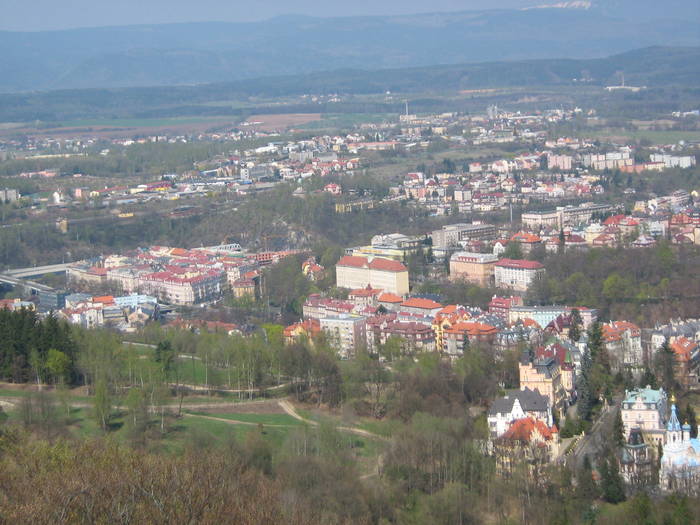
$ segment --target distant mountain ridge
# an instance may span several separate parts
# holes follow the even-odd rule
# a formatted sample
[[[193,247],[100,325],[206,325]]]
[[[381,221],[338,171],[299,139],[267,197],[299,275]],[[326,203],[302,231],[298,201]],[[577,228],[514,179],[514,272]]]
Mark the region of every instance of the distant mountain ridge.
[[[266,76],[302,74],[344,68],[354,68],[366,70],[492,61],[566,57],[573,58],[595,58],[653,45],[680,46],[700,45],[700,13],[693,9],[694,0],[670,0],[661,6],[650,0],[611,0],[601,4],[579,1],[555,3],[531,9],[508,9],[414,15],[335,18],[326,19],[303,16],[286,16],[255,23],[196,23],[92,28],[28,33],[0,31],[0,92],[10,92],[75,88],[206,84],[213,82],[228,82]]]

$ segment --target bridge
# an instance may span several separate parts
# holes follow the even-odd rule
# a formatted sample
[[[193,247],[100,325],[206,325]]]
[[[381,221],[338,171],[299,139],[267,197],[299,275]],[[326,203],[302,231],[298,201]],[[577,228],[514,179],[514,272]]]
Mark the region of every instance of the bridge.
[[[0,282],[15,287],[20,287],[24,288],[30,293],[35,294],[39,292],[49,293],[55,291],[50,287],[43,284],[28,280],[29,277],[38,277],[43,275],[66,272],[70,263],[57,264],[8,270],[0,274]]]
[[[55,291],[50,287],[43,284],[7,275],[8,274],[0,274],[0,282],[15,287],[22,287],[26,289],[31,293],[34,294],[38,292],[43,292],[47,293]]]
[[[37,277],[49,274],[66,272],[70,263],[58,264],[32,267],[8,270],[2,273],[3,275],[22,279],[30,277]]]

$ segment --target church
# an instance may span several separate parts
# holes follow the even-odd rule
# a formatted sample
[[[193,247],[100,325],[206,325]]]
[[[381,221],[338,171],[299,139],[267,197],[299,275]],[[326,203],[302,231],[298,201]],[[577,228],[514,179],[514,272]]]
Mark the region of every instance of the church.
[[[671,415],[667,424],[666,437],[661,460],[659,479],[660,489],[667,491],[678,491],[688,494],[694,494],[699,491],[700,483],[700,439],[690,437],[691,427],[686,423],[681,425],[677,415],[677,410],[674,402],[671,409]]]

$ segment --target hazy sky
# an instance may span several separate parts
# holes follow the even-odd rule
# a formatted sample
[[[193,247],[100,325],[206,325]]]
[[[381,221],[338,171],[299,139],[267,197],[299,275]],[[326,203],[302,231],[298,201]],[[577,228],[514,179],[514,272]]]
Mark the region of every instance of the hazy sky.
[[[302,14],[320,16],[338,16],[417,13],[435,11],[451,11],[503,7],[517,7],[556,2],[541,0],[433,0],[429,1],[407,0],[342,0],[293,0],[289,1],[275,0],[48,0],[0,0],[0,30],[29,31],[99,26],[197,21],[246,21],[259,20],[285,14]]]

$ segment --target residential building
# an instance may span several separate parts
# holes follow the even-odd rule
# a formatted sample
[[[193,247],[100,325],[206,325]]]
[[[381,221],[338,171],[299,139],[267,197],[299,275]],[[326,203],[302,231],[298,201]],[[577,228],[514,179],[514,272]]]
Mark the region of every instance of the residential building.
[[[366,330],[365,317],[359,315],[345,314],[338,314],[340,315],[325,317],[320,320],[320,327],[327,335],[341,357],[345,359],[352,357],[360,346],[364,346],[366,342]]]
[[[663,389],[656,390],[648,387],[640,388],[625,392],[625,397],[621,405],[621,415],[624,426],[625,438],[628,440],[633,429],[640,429],[655,445],[664,443],[665,435],[665,426],[667,419],[667,395]]]
[[[311,340],[320,333],[321,329],[319,320],[315,319],[310,319],[290,325],[284,329],[284,338],[285,344],[291,344],[303,338]]]
[[[510,311],[514,306],[523,306],[523,300],[521,296],[499,297],[494,295],[488,306],[488,311],[489,313],[500,317],[510,323],[509,316]]]
[[[644,368],[644,359],[641,342],[641,329],[635,324],[625,321],[614,321],[603,325],[602,326],[603,339],[608,353],[610,357],[611,367],[614,371],[624,370],[628,370],[634,373],[638,373]]]
[[[548,398],[537,391],[526,389],[508,391],[505,396],[495,399],[489,410],[487,419],[491,438],[501,437],[514,421],[527,417],[542,421],[550,427],[553,423],[553,419]]]
[[[527,388],[531,390],[536,390],[548,398],[552,409],[561,410],[565,407],[567,396],[566,392],[561,382],[561,373],[559,365],[553,357],[537,359],[531,362],[525,352],[519,364],[519,372],[520,390]]]
[[[552,305],[550,306],[512,306],[509,311],[507,321],[511,324],[515,323],[520,320],[530,319],[535,321],[541,328],[545,328],[558,317],[567,313],[567,307]]]
[[[530,417],[526,417],[514,421],[505,433],[491,442],[496,460],[496,470],[501,476],[511,477],[518,466],[524,464],[528,466],[530,476],[536,482],[541,482],[544,474],[544,468],[559,455],[560,442],[558,428],[554,425],[549,426],[542,421]]]
[[[626,485],[634,487],[642,487],[649,486],[654,484],[656,460],[654,449],[645,442],[644,434],[640,429],[636,428],[630,432],[630,435],[621,449],[619,456],[619,471]]]
[[[498,333],[498,329],[494,326],[485,323],[474,321],[461,321],[443,330],[443,343],[442,352],[452,358],[460,357],[473,344],[482,343],[489,344],[493,343]]]
[[[673,339],[668,347],[674,352],[676,360],[675,372],[676,378],[685,389],[694,388],[698,386],[698,364],[700,364],[700,346],[697,342],[686,337],[681,336]]]

